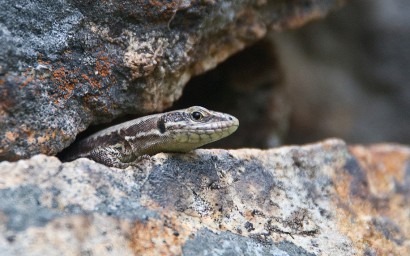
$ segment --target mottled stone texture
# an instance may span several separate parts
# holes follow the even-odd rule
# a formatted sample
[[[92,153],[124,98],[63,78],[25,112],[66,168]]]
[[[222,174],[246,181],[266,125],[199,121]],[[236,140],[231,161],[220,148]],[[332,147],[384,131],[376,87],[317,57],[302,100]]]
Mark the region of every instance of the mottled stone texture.
[[[55,154],[71,143],[77,134],[89,125],[109,121],[123,114],[132,113],[141,115],[166,109],[181,95],[183,87],[190,77],[210,69],[234,53],[263,37],[269,29],[279,30],[300,25],[313,18],[320,17],[341,4],[342,0],[277,1],[255,0],[201,1],[197,0],[157,1],[92,1],[64,0],[58,1],[0,0],[0,133],[0,159],[14,160],[31,156],[37,153]]]
[[[197,150],[188,154],[159,154],[125,170],[109,168],[86,159],[62,164],[57,158],[40,155],[14,163],[0,162],[0,251],[8,255],[67,255],[71,254],[106,255],[341,255],[410,255],[410,249],[410,188],[410,148],[396,145],[353,146],[348,148],[341,140],[328,140],[320,143],[300,147],[294,146],[268,150],[245,149],[239,150]]]

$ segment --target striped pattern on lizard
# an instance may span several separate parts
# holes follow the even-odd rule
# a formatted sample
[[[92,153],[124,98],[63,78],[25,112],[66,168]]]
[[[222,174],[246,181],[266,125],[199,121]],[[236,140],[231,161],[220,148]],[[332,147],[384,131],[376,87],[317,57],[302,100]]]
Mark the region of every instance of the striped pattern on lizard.
[[[128,167],[131,163],[137,161],[139,157],[146,155],[153,155],[160,152],[188,152],[204,145],[221,139],[228,136],[237,130],[239,123],[238,119],[228,114],[212,111],[202,107],[194,106],[190,108],[146,116],[125,122],[105,129],[94,134],[75,144],[72,149],[64,158],[68,161],[83,157],[89,158],[95,161],[111,167],[124,168]]]

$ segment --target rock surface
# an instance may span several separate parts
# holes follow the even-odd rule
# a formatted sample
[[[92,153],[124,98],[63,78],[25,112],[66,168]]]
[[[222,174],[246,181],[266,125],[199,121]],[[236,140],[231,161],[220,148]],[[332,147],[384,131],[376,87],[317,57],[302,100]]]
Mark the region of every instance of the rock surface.
[[[343,0],[277,1],[254,0],[204,1],[185,0],[169,1],[80,1],[76,0],[58,1],[0,0],[0,111],[0,159],[14,160],[28,157],[38,153],[54,155],[74,141],[76,135],[91,124],[106,122],[126,113],[143,114],[164,110],[180,97],[183,87],[190,77],[210,69],[234,53],[263,37],[269,29],[279,30],[300,25],[313,18],[321,17],[341,4]]]
[[[396,145],[353,146],[348,148],[343,141],[334,139],[300,147],[293,146],[267,150],[246,149],[238,150],[197,150],[188,154],[159,154],[143,160],[137,165],[124,170],[109,168],[86,159],[80,159],[67,163],[61,163],[57,158],[40,155],[13,163],[0,162],[0,251],[8,255],[68,255],[72,254],[107,255],[238,255],[408,255],[410,251],[410,188],[410,148]]]

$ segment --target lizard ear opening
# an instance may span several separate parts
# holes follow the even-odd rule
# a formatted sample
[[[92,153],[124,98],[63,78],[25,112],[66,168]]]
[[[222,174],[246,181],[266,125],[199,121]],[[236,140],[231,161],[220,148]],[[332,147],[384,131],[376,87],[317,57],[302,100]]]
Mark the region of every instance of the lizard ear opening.
[[[165,122],[163,118],[160,118],[157,122],[157,127],[160,132],[161,133],[165,133],[166,131]]]

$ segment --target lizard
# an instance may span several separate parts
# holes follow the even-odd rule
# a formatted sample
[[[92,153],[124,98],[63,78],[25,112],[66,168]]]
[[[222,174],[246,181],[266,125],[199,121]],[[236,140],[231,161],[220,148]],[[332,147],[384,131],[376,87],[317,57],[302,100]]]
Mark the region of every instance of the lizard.
[[[161,152],[174,153],[185,153],[207,144],[221,139],[228,136],[237,130],[239,123],[238,119],[231,115],[219,112],[209,110],[203,107],[197,106],[193,106],[188,108],[184,109],[150,115],[131,120],[102,130],[89,136],[75,144],[62,160],[69,161],[83,157],[91,159],[106,166],[120,168],[124,169],[142,157],[148,155],[154,155]]]

